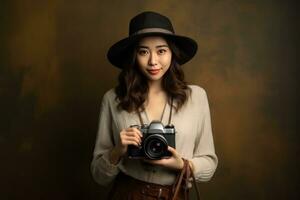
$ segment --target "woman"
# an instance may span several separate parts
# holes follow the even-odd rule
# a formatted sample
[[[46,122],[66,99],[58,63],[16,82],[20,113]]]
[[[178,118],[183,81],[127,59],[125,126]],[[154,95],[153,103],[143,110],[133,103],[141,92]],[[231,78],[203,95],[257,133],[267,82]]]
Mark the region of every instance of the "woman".
[[[194,173],[197,181],[208,181],[213,175],[217,165],[217,158],[215,154],[211,127],[209,107],[205,91],[200,86],[188,85],[185,81],[181,65],[189,61],[195,54],[197,50],[197,43],[188,37],[176,35],[169,19],[163,15],[153,12],[143,12],[131,19],[129,27],[129,37],[119,41],[110,48],[107,55],[111,63],[122,70],[119,76],[119,83],[117,87],[106,92],[102,101],[98,132],[91,169],[94,178],[100,185],[107,185],[113,182],[113,188],[110,194],[110,199],[133,199],[170,198],[172,185],[175,181],[177,175],[184,166],[183,158],[189,161],[190,166]],[[168,156],[157,159],[150,159],[146,155],[139,159],[128,157],[128,154],[132,153],[129,149],[140,149],[145,135],[137,125],[149,124],[155,120],[160,122],[166,127],[173,127],[164,125],[173,124],[176,131],[175,136],[175,146],[167,146]]]

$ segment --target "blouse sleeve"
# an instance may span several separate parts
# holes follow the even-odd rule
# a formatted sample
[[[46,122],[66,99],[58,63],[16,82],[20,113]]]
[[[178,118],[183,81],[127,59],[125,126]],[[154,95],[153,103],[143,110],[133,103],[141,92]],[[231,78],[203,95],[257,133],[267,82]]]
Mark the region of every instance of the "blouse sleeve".
[[[112,122],[112,115],[108,99],[108,92],[103,97],[101,105],[99,123],[96,141],[94,150],[93,159],[91,165],[91,172],[95,181],[101,185],[107,185],[114,180],[114,179],[119,172],[119,164],[115,165],[111,164],[109,160],[109,154],[114,145],[113,139]]]
[[[192,161],[194,165],[194,171],[195,177],[197,181],[209,181],[212,177],[216,169],[218,162],[217,155],[216,157],[214,146],[212,131],[211,125],[211,121],[209,105],[206,93],[201,87],[200,90],[201,95],[200,102],[204,106],[201,106],[203,117],[199,123],[198,130],[198,136],[197,134],[195,145]]]

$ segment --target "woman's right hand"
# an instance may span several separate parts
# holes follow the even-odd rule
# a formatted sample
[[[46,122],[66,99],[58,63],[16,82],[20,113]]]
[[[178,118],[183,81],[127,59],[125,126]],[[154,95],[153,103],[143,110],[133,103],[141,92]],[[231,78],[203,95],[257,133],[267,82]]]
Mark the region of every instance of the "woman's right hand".
[[[116,164],[119,162],[120,158],[126,154],[128,147],[128,145],[133,145],[137,146],[137,147],[141,145],[142,139],[141,141],[142,136],[141,132],[136,128],[134,127],[130,127],[132,128],[127,128],[122,130],[120,133],[120,140],[118,144],[112,149],[110,156],[110,160],[112,164]]]

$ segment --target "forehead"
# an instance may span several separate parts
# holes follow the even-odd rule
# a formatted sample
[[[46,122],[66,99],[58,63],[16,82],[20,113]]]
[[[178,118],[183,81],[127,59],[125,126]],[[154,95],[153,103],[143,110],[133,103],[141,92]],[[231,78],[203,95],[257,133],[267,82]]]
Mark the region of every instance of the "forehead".
[[[149,36],[142,38],[139,42],[138,44],[141,46],[145,46],[150,47],[160,45],[168,45],[166,40],[163,37],[159,36]]]

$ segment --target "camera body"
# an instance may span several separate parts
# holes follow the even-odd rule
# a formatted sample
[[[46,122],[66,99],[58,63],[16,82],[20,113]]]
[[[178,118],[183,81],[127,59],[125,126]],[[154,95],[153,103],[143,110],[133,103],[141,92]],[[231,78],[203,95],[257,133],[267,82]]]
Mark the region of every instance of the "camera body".
[[[138,147],[131,145],[128,146],[128,157],[131,158],[144,158],[151,159],[155,160],[172,156],[171,152],[168,151],[168,146],[175,148],[175,127],[172,125],[168,125],[164,126],[160,121],[153,121],[148,125],[144,125],[140,126],[136,125],[130,126],[133,127],[137,127],[141,132],[143,136],[141,145]]]

